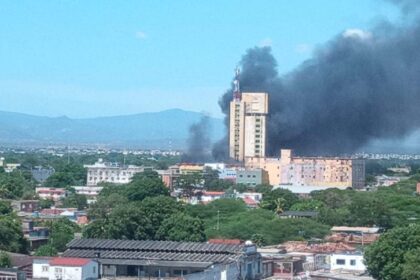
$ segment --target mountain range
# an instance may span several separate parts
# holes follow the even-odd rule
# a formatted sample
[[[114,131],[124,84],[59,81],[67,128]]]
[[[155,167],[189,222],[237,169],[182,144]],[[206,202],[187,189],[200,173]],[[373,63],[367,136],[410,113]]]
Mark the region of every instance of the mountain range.
[[[202,113],[195,112],[178,109],[172,109],[159,112],[145,113],[130,115],[77,119],[65,117],[49,117],[37,116],[19,113],[0,111],[0,143],[7,144],[96,144],[103,144],[113,146],[127,146],[143,148],[169,148],[180,149],[185,148],[190,126],[198,121],[203,117]],[[222,119],[209,117],[209,136],[213,142],[223,137],[224,128]]]

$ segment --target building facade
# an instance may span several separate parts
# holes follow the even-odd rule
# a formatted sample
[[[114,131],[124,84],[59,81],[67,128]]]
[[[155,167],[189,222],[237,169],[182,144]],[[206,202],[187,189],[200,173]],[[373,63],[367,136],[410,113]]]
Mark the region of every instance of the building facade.
[[[69,258],[57,257],[55,258],[44,258],[34,259],[33,264],[33,277],[36,279],[61,280],[93,280],[98,279],[99,275],[99,270],[98,263],[90,259],[82,258]]]
[[[39,187],[41,188],[36,188],[36,193],[38,194],[39,198],[44,199],[56,201],[58,201],[65,198],[67,193],[65,189],[63,188],[55,188]]]
[[[267,170],[266,171],[260,168],[256,168],[258,169],[248,169],[238,170],[237,173],[236,180],[236,184],[243,184],[248,186],[249,187],[255,187],[258,185],[263,184],[267,184],[269,183]]]
[[[268,93],[240,93],[238,88],[233,100],[230,103],[229,146],[229,154],[232,159],[243,162],[246,157],[265,157],[266,143],[266,131],[268,108]]]
[[[262,273],[261,262],[261,255],[257,252],[255,244],[249,243],[232,245],[189,242],[157,241],[117,240],[90,239],[75,239],[67,245],[67,249],[62,256],[69,257],[96,259],[100,265],[100,275],[107,278],[132,277],[143,279],[188,279],[192,280],[199,279],[259,279]]]
[[[282,149],[279,158],[251,157],[247,157],[245,163],[246,168],[260,168],[267,171],[270,184],[276,186],[281,185],[304,186],[334,187],[344,189],[349,187],[358,188],[363,188],[365,183],[365,165],[363,160],[346,158],[332,157],[297,157],[293,156],[292,150],[286,149]]]
[[[99,161],[92,165],[84,165],[85,168],[87,168],[87,186],[95,186],[98,184],[103,182],[119,184],[125,184],[130,182],[134,174],[143,172],[148,169],[152,169],[145,167],[141,166],[127,165],[121,165],[116,163],[112,163],[104,162],[100,158]]]

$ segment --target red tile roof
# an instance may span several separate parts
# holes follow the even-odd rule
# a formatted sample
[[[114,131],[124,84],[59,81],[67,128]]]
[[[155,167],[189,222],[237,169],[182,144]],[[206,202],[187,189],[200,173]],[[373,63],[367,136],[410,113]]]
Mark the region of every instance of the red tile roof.
[[[87,264],[91,261],[90,259],[78,258],[77,258],[58,257],[51,259],[49,263],[52,266],[83,266]]]
[[[226,192],[218,191],[206,191],[202,193],[204,194],[202,195],[208,195],[213,196],[224,195],[225,193]]]
[[[253,206],[259,205],[258,204],[255,200],[250,197],[244,197],[243,200],[244,201],[246,205]]]

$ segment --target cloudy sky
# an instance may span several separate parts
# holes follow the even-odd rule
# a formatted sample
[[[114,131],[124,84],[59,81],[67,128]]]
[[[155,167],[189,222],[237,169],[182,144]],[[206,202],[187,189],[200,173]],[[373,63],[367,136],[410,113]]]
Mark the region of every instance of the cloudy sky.
[[[288,73],[309,57],[314,50],[337,34],[347,31],[351,33],[369,29],[381,20],[399,21],[398,9],[384,1],[376,0],[261,0],[249,1],[231,0],[193,1],[184,0],[170,1],[83,1],[58,0],[54,1],[26,1],[4,0],[0,6],[0,110],[50,116],[67,116],[76,118],[128,114],[163,110],[173,108],[207,112],[214,116],[221,116],[217,103],[219,97],[229,85],[236,65],[243,53],[249,48],[255,46],[271,46],[279,64],[279,73]]]

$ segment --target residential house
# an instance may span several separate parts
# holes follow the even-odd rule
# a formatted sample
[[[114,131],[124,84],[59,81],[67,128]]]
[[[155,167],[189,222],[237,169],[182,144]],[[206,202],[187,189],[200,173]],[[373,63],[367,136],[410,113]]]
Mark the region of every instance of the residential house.
[[[96,261],[86,258],[76,258],[58,257],[53,258],[40,258],[34,259],[33,264],[33,278],[36,279],[61,280],[93,280],[99,278],[99,269],[98,264]]]

